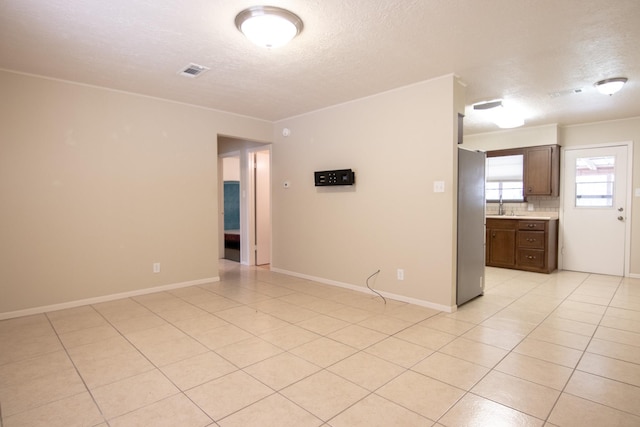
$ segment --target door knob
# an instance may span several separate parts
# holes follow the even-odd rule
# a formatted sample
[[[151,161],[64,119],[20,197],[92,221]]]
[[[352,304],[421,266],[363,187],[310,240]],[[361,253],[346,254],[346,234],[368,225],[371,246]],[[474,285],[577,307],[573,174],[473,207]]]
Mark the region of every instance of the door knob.
[[[619,212],[623,212],[624,208],[623,210],[623,207],[619,207],[618,210]]]
[[[620,221],[623,221],[624,219],[624,217],[623,216],[619,216],[616,218]]]

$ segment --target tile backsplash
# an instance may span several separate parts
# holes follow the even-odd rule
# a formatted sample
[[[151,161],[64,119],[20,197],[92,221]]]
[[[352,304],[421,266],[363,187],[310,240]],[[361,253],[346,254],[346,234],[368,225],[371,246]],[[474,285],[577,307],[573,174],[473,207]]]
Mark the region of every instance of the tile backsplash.
[[[503,203],[504,208],[504,212],[508,215],[512,213],[519,215],[525,215],[535,213],[552,213],[559,214],[560,197],[536,196],[538,197],[530,196],[528,198],[528,202],[520,203]],[[486,204],[486,215],[498,215],[498,203],[492,202]],[[531,210],[529,206],[533,206]]]

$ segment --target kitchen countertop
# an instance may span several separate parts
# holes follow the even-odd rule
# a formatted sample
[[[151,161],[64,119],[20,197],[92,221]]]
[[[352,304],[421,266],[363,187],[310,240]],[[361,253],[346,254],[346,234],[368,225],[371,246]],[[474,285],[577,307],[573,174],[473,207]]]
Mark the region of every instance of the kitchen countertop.
[[[513,219],[534,220],[557,220],[558,218],[554,216],[532,215],[512,215],[506,214],[504,215],[486,215],[486,218],[495,219]]]

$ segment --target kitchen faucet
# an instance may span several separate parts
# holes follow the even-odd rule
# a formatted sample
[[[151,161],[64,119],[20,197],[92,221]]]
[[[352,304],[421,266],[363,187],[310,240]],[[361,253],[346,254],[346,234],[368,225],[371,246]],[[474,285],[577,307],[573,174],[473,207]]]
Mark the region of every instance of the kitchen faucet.
[[[499,203],[498,215],[504,215],[504,207],[502,198],[502,194],[501,196],[500,194]]]

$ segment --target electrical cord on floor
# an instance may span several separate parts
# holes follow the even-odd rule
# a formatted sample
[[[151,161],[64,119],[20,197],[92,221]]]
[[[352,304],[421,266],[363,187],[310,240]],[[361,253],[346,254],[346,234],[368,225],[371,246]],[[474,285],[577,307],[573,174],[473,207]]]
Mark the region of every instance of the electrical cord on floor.
[[[377,290],[372,289],[370,285],[369,284],[369,280],[380,272],[379,268],[378,270],[369,276],[366,280],[366,284],[367,288],[379,296],[383,299],[385,306],[387,302],[383,295],[376,291]]]

